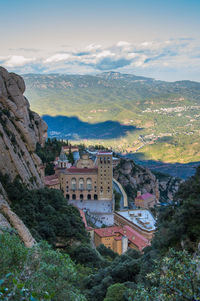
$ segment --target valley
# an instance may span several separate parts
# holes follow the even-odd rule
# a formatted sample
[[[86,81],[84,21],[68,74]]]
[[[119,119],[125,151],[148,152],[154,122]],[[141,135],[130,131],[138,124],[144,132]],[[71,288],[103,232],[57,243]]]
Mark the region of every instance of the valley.
[[[159,81],[149,78],[115,72],[105,72],[95,76],[83,75],[68,75],[56,74],[42,75],[32,74],[24,75],[27,88],[26,93],[33,109],[43,116],[48,125],[48,136],[60,139],[69,139],[75,143],[83,143],[87,146],[96,144],[100,144],[106,147],[112,147],[114,151],[126,155],[136,154],[146,161],[150,160],[173,164],[178,163],[183,164],[200,161],[200,140],[199,136],[200,120],[200,83],[190,81],[168,82]]]

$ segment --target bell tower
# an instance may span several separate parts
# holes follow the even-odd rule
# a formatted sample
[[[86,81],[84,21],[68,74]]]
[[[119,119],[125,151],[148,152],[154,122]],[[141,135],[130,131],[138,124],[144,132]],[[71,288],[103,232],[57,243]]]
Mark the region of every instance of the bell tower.
[[[98,177],[97,179],[98,183],[98,199],[101,200],[112,200],[113,191],[112,190],[112,180],[113,176],[112,159],[112,152],[108,151],[99,151],[97,154]]]

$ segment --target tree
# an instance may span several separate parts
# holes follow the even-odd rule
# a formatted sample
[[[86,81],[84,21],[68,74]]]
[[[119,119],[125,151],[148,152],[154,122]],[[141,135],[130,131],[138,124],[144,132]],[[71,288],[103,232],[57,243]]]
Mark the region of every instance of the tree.
[[[67,254],[63,254],[57,251],[54,251],[46,242],[42,242],[31,249],[27,249],[21,242],[15,233],[7,231],[0,235],[0,300],[10,300],[14,301],[23,300],[30,300],[34,301],[41,300],[50,300],[55,301],[59,300],[80,301],[86,301],[85,297],[75,288],[74,284],[78,278],[75,265]]]
[[[126,286],[124,284],[120,283],[115,283],[117,284],[114,284],[109,287],[108,288],[106,296],[107,297],[103,300],[106,301],[121,301],[125,300],[123,294],[124,296],[124,294],[126,290]]]
[[[72,241],[76,241],[89,242],[89,237],[85,229],[83,221],[77,208],[67,204],[67,201],[60,190],[44,188],[45,189],[30,190],[17,179],[12,183],[9,181],[9,177],[0,175],[0,181],[3,185],[11,202],[11,206],[14,211],[23,221],[37,241],[46,240],[52,245],[56,245],[56,243],[61,241],[63,245],[71,245]]]
[[[200,272],[199,274],[200,254],[191,255],[186,251],[176,251],[172,248],[167,255],[159,262],[157,262],[154,271],[146,276],[150,281],[151,285],[147,287],[140,283],[135,291],[131,291],[129,295],[129,300],[140,301],[152,300],[153,301],[188,301],[200,301]]]

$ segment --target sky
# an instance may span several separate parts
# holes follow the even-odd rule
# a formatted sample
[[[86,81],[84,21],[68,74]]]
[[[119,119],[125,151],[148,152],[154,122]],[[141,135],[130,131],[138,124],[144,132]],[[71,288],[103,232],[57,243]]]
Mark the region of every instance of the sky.
[[[21,74],[30,73],[43,73],[96,74],[100,72],[113,71],[146,76],[168,81],[185,80],[200,81],[200,0],[106,0],[33,0],[0,0],[0,65],[11,71]]]

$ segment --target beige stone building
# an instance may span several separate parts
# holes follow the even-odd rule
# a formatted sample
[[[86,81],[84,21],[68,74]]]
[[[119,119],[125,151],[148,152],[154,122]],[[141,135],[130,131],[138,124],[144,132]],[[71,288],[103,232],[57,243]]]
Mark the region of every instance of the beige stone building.
[[[147,239],[139,233],[127,225],[123,227],[119,226],[118,226],[102,228],[98,229],[94,229],[94,243],[96,247],[100,245],[100,244],[104,244],[107,248],[113,249],[112,250],[120,255],[127,251],[128,248],[132,248],[138,251],[142,252],[142,251],[145,247],[150,245],[150,243],[148,239]]]
[[[76,163],[76,166],[72,166],[69,168],[57,168],[56,172],[59,179],[61,189],[64,195],[67,199],[72,201],[75,200],[112,200],[112,152],[107,152],[99,151],[96,156],[96,160],[94,161],[90,159],[88,154],[84,154]]]
[[[114,204],[113,199],[113,186],[112,152],[108,151],[99,151],[93,158],[93,160],[89,158],[89,154],[83,154],[81,158],[77,160],[73,166],[70,166],[65,154],[62,150],[60,157],[56,160],[55,175],[46,177],[45,178],[46,185],[50,188],[60,189],[63,193],[64,197],[73,205],[86,212],[92,223],[93,223],[98,227],[105,225],[109,226],[114,224],[113,208]]]

